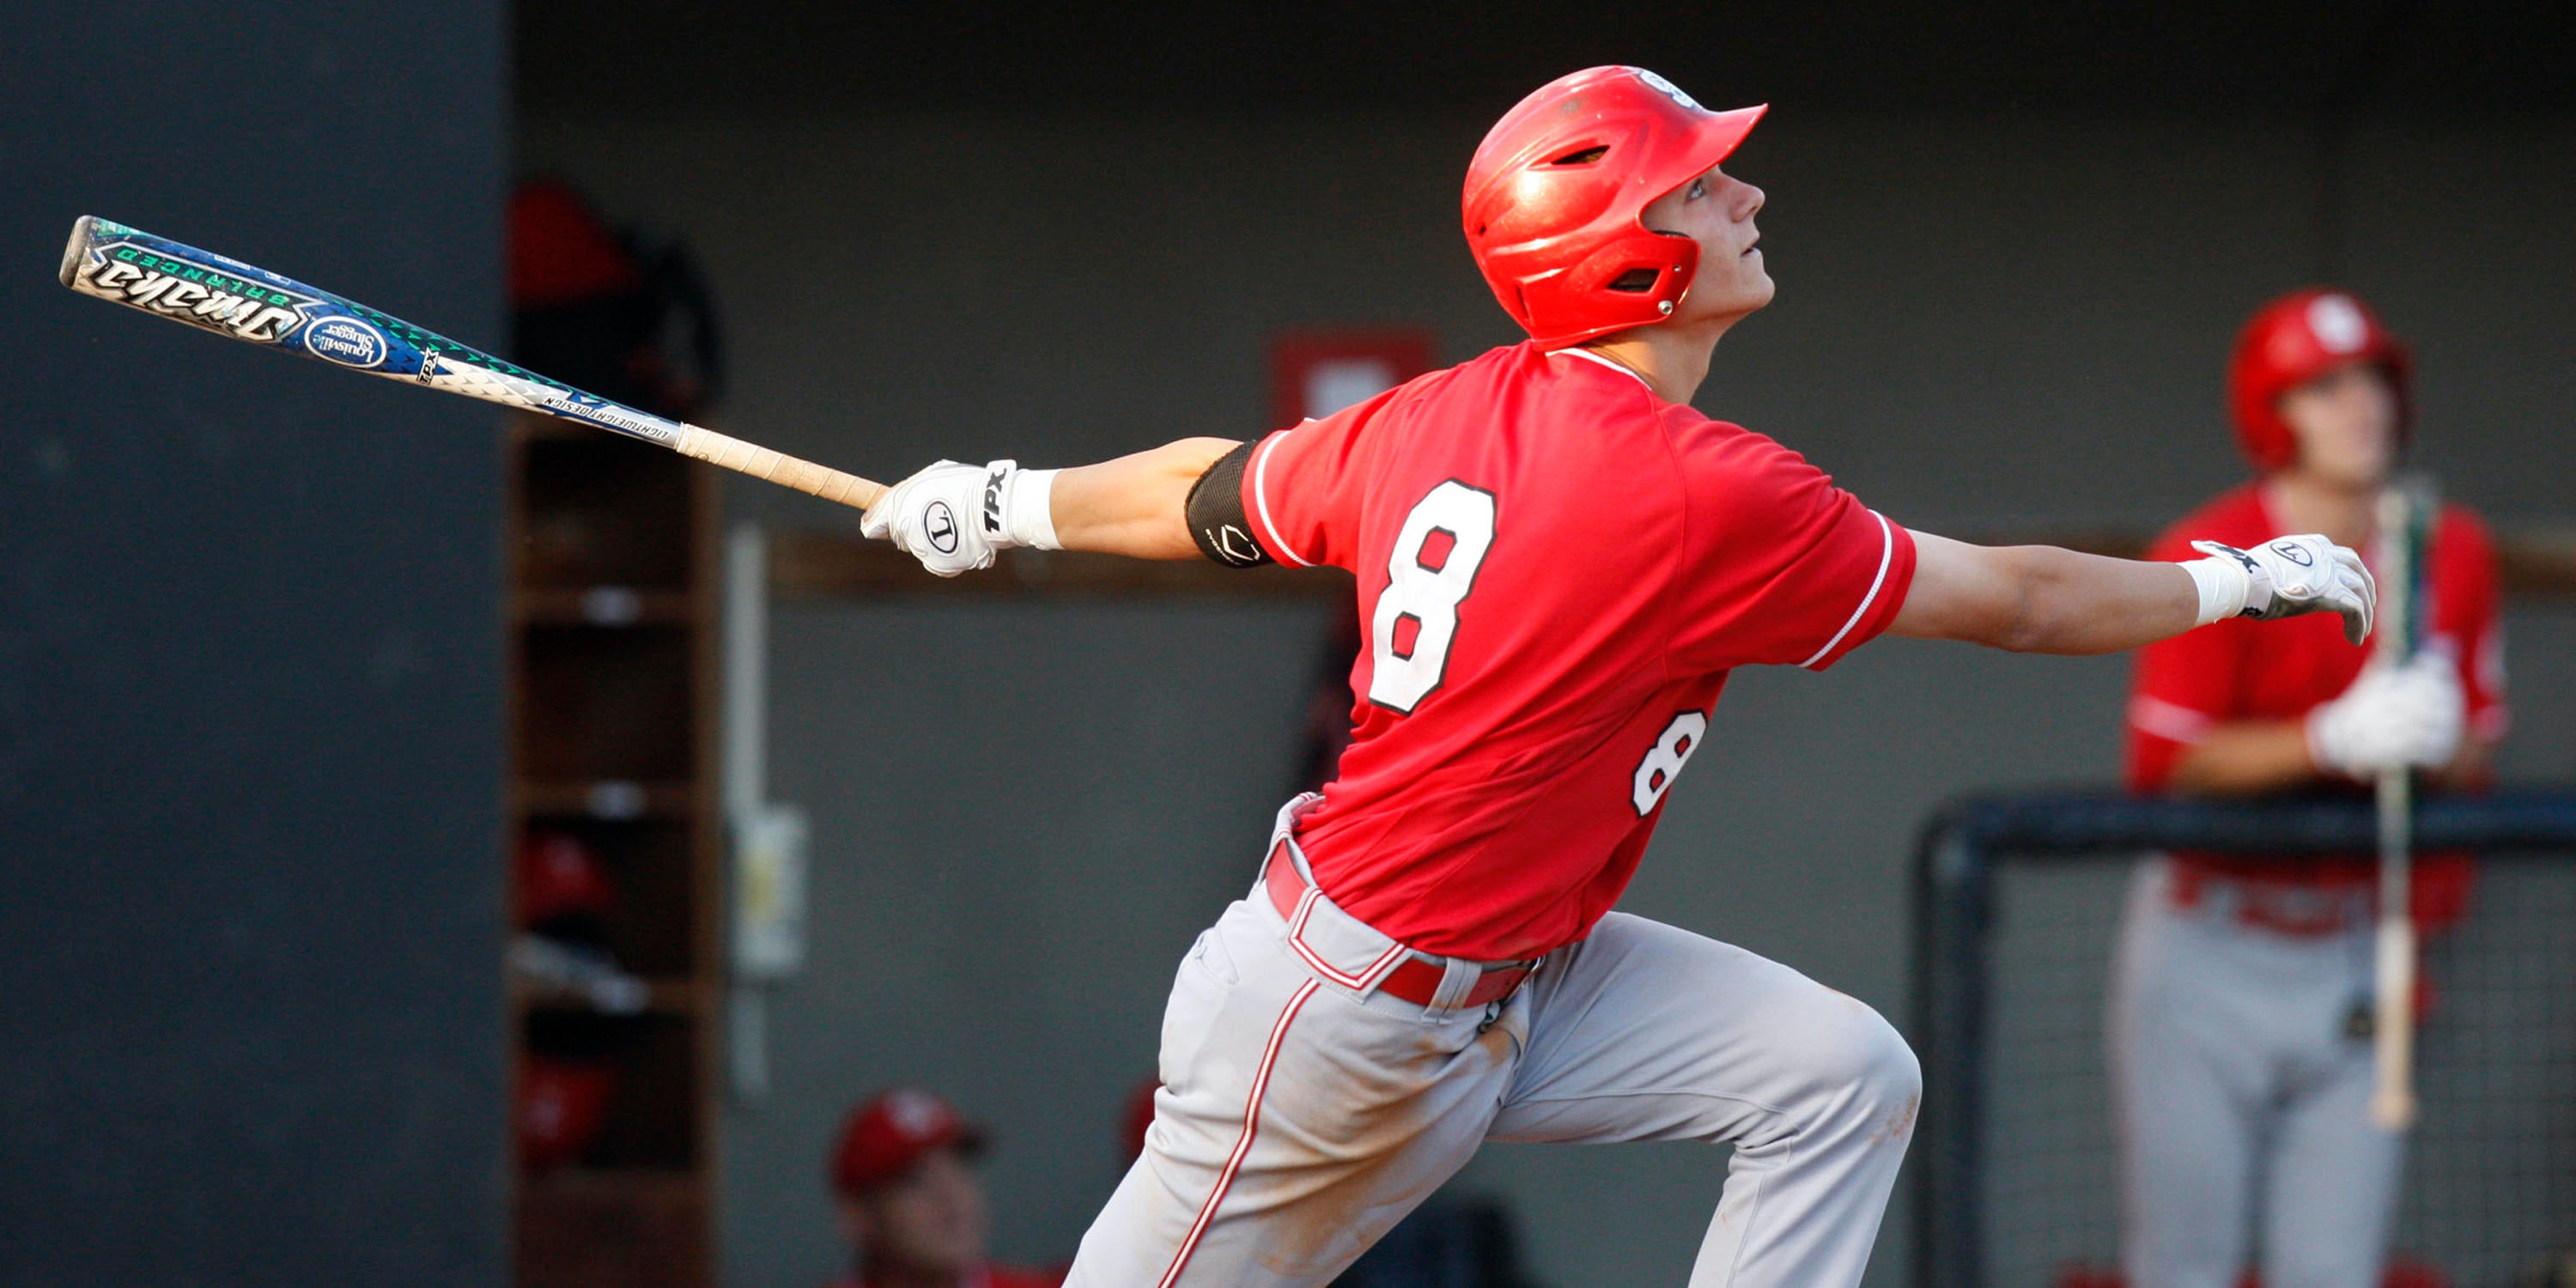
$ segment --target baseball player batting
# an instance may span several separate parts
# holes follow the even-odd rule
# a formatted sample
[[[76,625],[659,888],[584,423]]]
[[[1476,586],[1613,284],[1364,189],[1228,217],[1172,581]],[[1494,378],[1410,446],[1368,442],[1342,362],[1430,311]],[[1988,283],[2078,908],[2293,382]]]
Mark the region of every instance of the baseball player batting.
[[[2271,1288],[2378,1288],[2404,1146],[2396,1123],[2372,1112],[2375,1043],[2406,1038],[2412,961],[2400,962],[2392,995],[2374,996],[2375,864],[2368,854],[2293,860],[2179,852],[2142,863],[2132,885],[2115,960],[2107,1026],[2121,1165],[2123,1259],[2130,1288],[2232,1288],[2259,1227],[2263,1282]],[[2369,549],[2421,644],[2365,651],[2319,621],[2221,624],[2142,649],[2129,714],[2129,774],[2137,791],[2243,796],[2300,790],[2365,795],[2374,779],[2428,770],[2449,786],[2476,783],[2506,722],[2497,583],[2490,540],[2475,515],[2454,503],[2428,524],[2382,502],[2412,423],[2411,359],[2367,306],[2344,291],[2302,290],[2270,303],[2247,324],[2235,347],[2227,383],[2237,438],[2259,475],[2174,524],[2150,554],[2182,558],[2200,541],[2254,541],[2287,525]],[[2432,930],[2461,914],[2469,875],[2467,855],[2423,855],[2388,910]],[[2407,530],[2430,528],[2428,547],[2405,559]]]
[[[2075,655],[2127,649],[2225,618],[2335,612],[2353,641],[2368,634],[2376,590],[2355,553],[2318,536],[2290,536],[2177,564],[2114,560],[2043,547],[1985,549],[1905,529],[1864,506],[1786,447],[1690,408],[1721,336],[1773,298],[1754,222],[1764,194],[1718,168],[1764,110],[1708,111],[1652,72],[1602,66],[1545,85],[1497,122],[1468,165],[1462,213],[1470,251],[1503,307],[1532,338],[1247,444],[1195,438],[1101,464],[1053,471],[938,463],[896,485],[864,521],[942,575],[978,569],[1012,545],[1351,569],[1364,642],[1352,669],[1354,735],[1330,784],[1283,807],[1252,888],[1201,935],[1179,968],[1162,1027],[1161,1082],[1145,1150],[1084,1238],[1068,1283],[1079,1288],[1324,1285],[1489,1141],[1730,1141],[1735,1147],[1692,1284],[1816,1288],[1858,1283],[1914,1121],[1920,1070],[1896,1031],[1866,1005],[1740,948],[1610,909],[1634,873],[1673,782],[1708,737],[1712,707],[1733,668],[1761,664],[1824,669],[1883,632]]]

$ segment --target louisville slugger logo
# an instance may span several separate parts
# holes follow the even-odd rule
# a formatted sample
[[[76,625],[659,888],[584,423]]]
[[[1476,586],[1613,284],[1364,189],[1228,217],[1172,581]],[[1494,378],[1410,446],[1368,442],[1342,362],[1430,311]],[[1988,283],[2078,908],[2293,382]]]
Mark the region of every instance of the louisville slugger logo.
[[[80,279],[87,292],[256,342],[275,343],[294,333],[319,301],[157,253],[127,242],[98,247]]]

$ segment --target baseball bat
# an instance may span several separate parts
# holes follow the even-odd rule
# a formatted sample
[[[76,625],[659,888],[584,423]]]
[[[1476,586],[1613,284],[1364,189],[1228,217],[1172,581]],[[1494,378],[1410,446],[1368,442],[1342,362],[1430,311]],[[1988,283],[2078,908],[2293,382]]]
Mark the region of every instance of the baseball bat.
[[[2375,1083],[2370,1113],[2375,1124],[2389,1131],[2408,1131],[2417,1117],[2417,1102],[2413,1085],[2414,1002],[2418,956],[2417,934],[2411,911],[2412,773],[2400,767],[2382,770],[2375,781],[2379,855],[2374,1034]],[[2429,479],[2407,479],[2383,491],[2376,518],[2383,552],[2378,659],[2382,665],[2399,665],[2411,658],[2421,639],[2425,602],[2426,567],[2437,497]]]
[[[863,510],[887,490],[878,483],[598,397],[370,308],[258,267],[92,216],[81,216],[74,224],[57,276],[75,291],[185,323],[215,334],[355,370],[589,425]]]

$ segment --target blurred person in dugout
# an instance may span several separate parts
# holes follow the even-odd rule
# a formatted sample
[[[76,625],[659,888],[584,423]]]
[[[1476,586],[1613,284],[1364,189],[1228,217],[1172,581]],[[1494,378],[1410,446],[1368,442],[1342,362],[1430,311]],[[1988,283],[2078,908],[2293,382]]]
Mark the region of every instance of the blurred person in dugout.
[[[986,1262],[987,1212],[981,1181],[971,1166],[986,1144],[983,1132],[936,1095],[913,1088],[893,1088],[857,1105],[846,1120],[833,1156],[832,1175],[844,1235],[851,1253],[850,1270],[831,1288],[1059,1288],[1063,1274],[1017,1270]]]
[[[2372,1122],[2374,856],[2247,856],[2181,852],[2150,857],[2135,875],[2116,952],[2107,1028],[2120,1161],[2123,1265],[2129,1288],[2235,1288],[2244,1272],[2268,1288],[2375,1288],[2381,1281],[2402,1164],[2402,1137]],[[2496,576],[2489,534],[2468,509],[2446,504],[2431,529],[2420,652],[2406,666],[2373,665],[2370,647],[2346,644],[2333,618],[2226,622],[2141,649],[2128,714],[2128,775],[2132,790],[2181,796],[2241,797],[2304,792],[2365,796],[2381,768],[2409,766],[2434,790],[2477,787],[2506,724]],[[2271,302],[2246,325],[2231,356],[2227,390],[2236,433],[2257,475],[2174,524],[2148,557],[2190,558],[2194,539],[2246,546],[2282,531],[2323,533],[2382,567],[2375,505],[2412,437],[2411,356],[2361,301],[2342,291],[2307,290]],[[2466,854],[2417,855],[2411,907],[2427,934],[2463,915],[2471,876]]]

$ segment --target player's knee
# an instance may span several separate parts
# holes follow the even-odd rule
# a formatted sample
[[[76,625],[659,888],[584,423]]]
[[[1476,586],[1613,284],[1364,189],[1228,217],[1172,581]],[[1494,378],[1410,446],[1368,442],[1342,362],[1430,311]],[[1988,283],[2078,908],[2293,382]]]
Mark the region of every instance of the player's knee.
[[[1923,1082],[1919,1062],[1907,1042],[1877,1011],[1854,999],[1835,993],[1832,1018],[1815,1026],[1821,1031],[1811,1049],[1815,1060],[1811,1072],[1823,1086],[1844,1090],[1855,1109],[1874,1114],[1900,1112],[1910,1115],[1920,1096]]]

